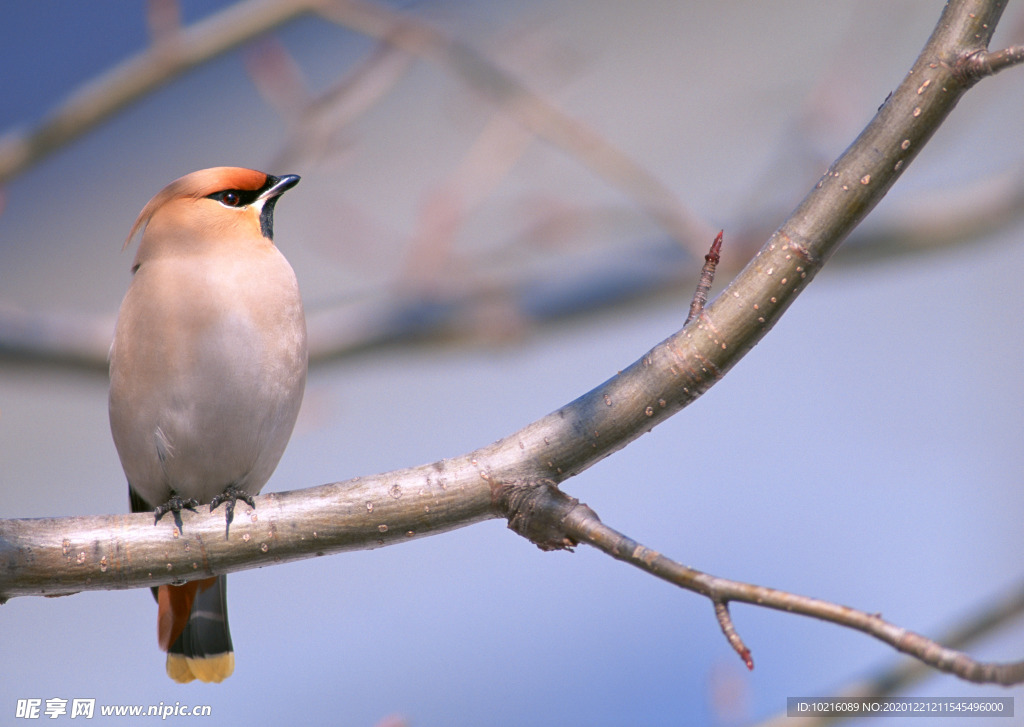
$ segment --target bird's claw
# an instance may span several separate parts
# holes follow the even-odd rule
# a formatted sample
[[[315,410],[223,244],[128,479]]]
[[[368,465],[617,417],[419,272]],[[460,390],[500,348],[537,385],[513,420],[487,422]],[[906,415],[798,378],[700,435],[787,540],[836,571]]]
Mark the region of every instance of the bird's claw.
[[[186,509],[196,513],[196,508],[200,503],[194,498],[183,498],[172,490],[171,495],[167,502],[154,508],[154,525],[156,525],[163,516],[169,512],[173,514],[177,526],[181,531],[182,527],[180,516],[181,510]]]
[[[222,493],[213,497],[210,502],[210,510],[211,512],[222,503],[226,503],[226,523],[228,526],[232,523],[235,505],[237,500],[241,500],[255,510],[255,503],[253,497],[248,493],[232,485],[228,485]]]

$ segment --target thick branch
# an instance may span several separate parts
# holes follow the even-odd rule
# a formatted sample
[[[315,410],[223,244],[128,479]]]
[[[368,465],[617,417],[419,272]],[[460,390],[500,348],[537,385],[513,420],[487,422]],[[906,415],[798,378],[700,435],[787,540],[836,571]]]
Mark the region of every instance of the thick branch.
[[[224,508],[212,513],[202,506],[197,513],[181,512],[183,530],[179,532],[167,517],[154,527],[153,513],[56,518],[0,520],[0,601],[19,595],[62,595],[84,590],[112,590],[175,582],[349,550],[370,549],[476,522],[492,516],[490,488],[469,456],[420,467],[306,489],[257,497],[255,511],[240,503],[226,536]]]

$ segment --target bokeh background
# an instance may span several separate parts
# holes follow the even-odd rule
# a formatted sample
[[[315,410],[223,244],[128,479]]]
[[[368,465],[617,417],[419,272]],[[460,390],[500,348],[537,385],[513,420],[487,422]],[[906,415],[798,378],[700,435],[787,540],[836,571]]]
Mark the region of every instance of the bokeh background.
[[[1024,502],[1021,287],[1024,227],[1018,217],[973,240],[900,254],[900,240],[836,257],[765,340],[694,406],[564,486],[614,527],[688,565],[720,575],[846,603],[934,637],[1021,582]],[[211,704],[213,724],[606,725],[752,724],[785,710],[786,696],[826,696],[899,661],[891,649],[865,636],[812,620],[735,604],[732,614],[757,663],[749,674],[722,638],[708,603],[587,549],[547,555],[493,521],[401,545],[233,574],[230,595],[237,672],[222,685],[173,684],[154,639],[155,607],[148,591],[94,592],[58,599],[16,598],[0,608],[0,723],[13,724],[17,699],[91,697],[99,704]],[[306,144],[260,90],[258,60],[286,53],[318,94],[366,61],[377,42],[318,16],[305,16],[173,80],[17,177],[4,188],[0,232],[0,302],[26,310],[112,319],[128,282],[129,254],[120,248],[137,211],[164,183],[195,169],[227,163],[304,176],[277,208],[277,242],[295,268],[311,313],[351,299],[406,294],[411,287],[409,244],[427,227],[426,209],[501,110],[442,65],[416,58],[381,99],[322,146]],[[754,249],[729,240],[776,227],[903,77],[939,16],[943,2],[493,2],[443,0],[385,5],[464,41],[650,170],[708,227],[726,229],[727,256],[717,290]],[[675,291],[542,325],[500,306],[461,336],[367,350],[314,366],[297,430],[267,491],[299,488],[462,454],[508,434],[598,384],[681,326],[696,276]],[[564,148],[528,139],[519,154],[457,222],[452,252],[433,252],[437,284],[531,268],[570,275],[598,255],[628,262],[664,245],[668,235],[636,203]],[[0,518],[124,512],[126,487],[107,426],[105,374],[94,368],[0,359]],[[46,2],[7,4],[0,38],[0,131],[33,126],[69,94],[150,43],[142,5]],[[970,93],[863,228],[864,236],[970,209],[981,183],[1003,191],[1024,166],[1024,68],[986,80]],[[1024,690],[974,686],[938,674],[907,689],[908,696],[1015,696],[1022,711]],[[1024,658],[1024,627],[1019,620],[969,647],[979,659]],[[184,23],[202,21],[227,3],[181,1]],[[996,39],[1024,42],[1020,7],[1011,7]]]

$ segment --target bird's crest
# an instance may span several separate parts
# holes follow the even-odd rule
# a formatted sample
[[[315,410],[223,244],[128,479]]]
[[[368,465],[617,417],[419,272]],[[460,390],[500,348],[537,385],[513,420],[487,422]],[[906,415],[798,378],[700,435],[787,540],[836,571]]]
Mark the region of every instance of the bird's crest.
[[[154,196],[140,212],[131,229],[122,249],[126,249],[143,230],[152,217],[162,206],[175,199],[188,197],[198,199],[220,191],[231,189],[254,191],[261,189],[267,182],[268,175],[259,171],[235,167],[214,167],[193,172],[170,183]]]

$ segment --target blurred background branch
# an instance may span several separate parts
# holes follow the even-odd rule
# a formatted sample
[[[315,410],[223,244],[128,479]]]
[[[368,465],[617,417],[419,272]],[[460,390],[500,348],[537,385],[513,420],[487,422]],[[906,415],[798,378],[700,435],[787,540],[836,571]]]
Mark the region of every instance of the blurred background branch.
[[[243,0],[218,14],[187,28],[178,27],[175,0],[152,0],[149,4],[152,42],[148,49],[85,84],[36,127],[27,131],[10,131],[0,139],[0,185],[4,185],[50,154],[76,139],[127,106],[179,75],[310,10],[317,2],[298,0]]]
[[[532,326],[675,292],[697,273],[713,227],[690,211],[656,176],[585,124],[567,114],[481,52],[411,16],[357,0],[244,0],[188,27],[180,27],[174,0],[155,0],[150,5],[151,47],[83,86],[31,131],[10,131],[0,142],[0,183],[4,183],[172,79],[244,43],[252,44],[247,54],[249,75],[265,100],[288,124],[286,140],[271,167],[322,164],[344,150],[351,125],[395,92],[419,60],[433,62],[493,104],[494,115],[448,177],[424,193],[420,214],[394,277],[372,290],[310,307],[311,358],[315,363],[383,345],[467,338],[494,342],[519,335]],[[662,228],[664,235],[647,236],[639,245],[632,235],[601,249],[587,249],[585,268],[561,260],[580,260],[560,242],[539,249],[547,233],[563,237],[566,226],[591,228],[630,219],[628,212],[610,209],[540,205],[528,212],[522,237],[468,258],[457,250],[456,239],[473,213],[498,187],[533,141],[543,139],[598,175]],[[902,201],[902,210],[857,233],[840,260],[871,261],[968,244],[1009,228],[1024,215],[1024,173],[1019,163],[1000,174]],[[735,220],[722,272],[732,273],[750,256],[787,211],[804,175],[781,177],[790,194],[779,196],[780,172],[802,158],[811,174],[825,163],[813,149],[829,120],[816,117],[852,103],[823,80],[795,124],[770,175],[747,194],[741,217]],[[20,307],[0,298],[0,355],[103,370],[113,317]],[[378,41],[360,64],[320,94],[310,92],[300,65],[269,32],[311,12]],[[557,268],[523,261],[556,261]]]

